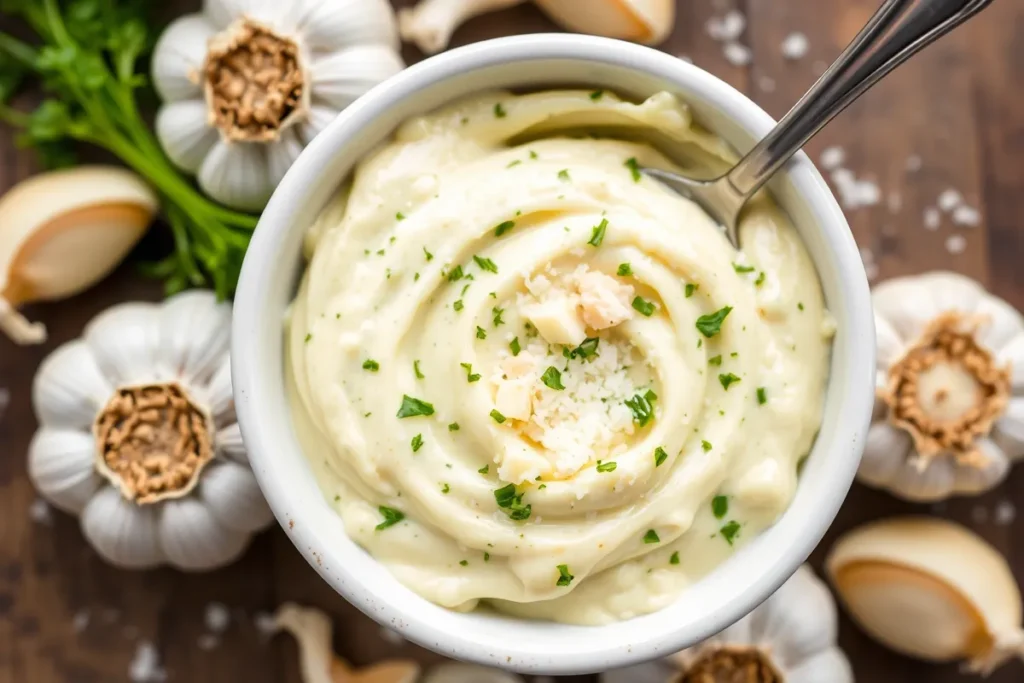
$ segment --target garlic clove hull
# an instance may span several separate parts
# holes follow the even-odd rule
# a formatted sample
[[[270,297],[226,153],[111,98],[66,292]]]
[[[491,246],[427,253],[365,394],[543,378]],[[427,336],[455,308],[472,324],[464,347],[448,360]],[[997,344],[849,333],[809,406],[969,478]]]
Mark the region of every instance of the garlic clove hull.
[[[555,21],[566,28],[573,31],[622,39],[653,45],[663,42],[671,32],[675,21],[675,0],[603,0],[581,3],[577,0],[533,0],[536,4]]]
[[[158,111],[155,122],[155,130],[158,138],[169,159],[179,168],[191,174],[196,174],[202,166],[203,161],[220,139],[217,130],[209,126],[207,106],[203,99],[186,99],[163,105]]]
[[[198,489],[198,495],[218,522],[225,527],[244,533],[254,532],[263,528],[273,520],[273,514],[266,502],[252,472],[245,466],[228,461],[212,465],[205,471]]]
[[[976,495],[988,490],[1005,479],[1009,472],[1010,460],[1000,446],[995,443],[993,439],[987,437],[977,440],[978,449],[984,459],[984,463],[979,466],[971,466],[955,463],[956,474],[954,491],[961,495]]]
[[[204,384],[218,371],[229,349],[231,318],[231,305],[226,302],[217,302],[215,294],[207,290],[194,290],[180,293],[167,300],[159,311],[159,324],[160,336],[159,347],[161,362],[177,377],[189,384]]]
[[[166,561],[180,569],[191,571],[204,571],[228,564],[242,555],[250,540],[250,534],[230,529],[218,522],[212,511],[202,502],[192,496],[164,501],[160,512],[157,531]]]
[[[219,431],[216,436],[217,449],[233,462],[248,466],[247,452],[243,443],[239,426],[235,423],[227,426]]]
[[[101,313],[86,326],[83,336],[104,376],[110,379],[118,385],[133,384],[168,378],[169,372],[160,366],[159,347],[159,305],[149,303],[133,302],[114,306]]]
[[[220,30],[227,28],[240,17],[247,16],[262,22],[266,22],[278,20],[292,10],[292,3],[283,3],[278,0],[203,0],[203,12],[215,29]],[[331,0],[321,0],[328,4]]]
[[[877,350],[877,364],[879,368],[888,368],[901,358],[906,351],[906,344],[888,320],[876,314],[874,318],[875,322]]]
[[[912,443],[910,436],[905,431],[885,422],[877,422],[871,425],[867,436],[864,454],[858,469],[857,477],[862,482],[875,487],[886,487],[900,469],[908,466],[907,459]]]
[[[78,430],[43,428],[36,432],[29,446],[28,472],[34,486],[45,499],[60,509],[73,514],[79,515],[103,482],[95,470],[95,443],[89,434]]]
[[[751,632],[785,634],[785,639],[774,640],[771,654],[773,663],[778,669],[786,671],[820,652],[828,650],[836,641],[838,634],[838,615],[835,603],[826,585],[805,565],[796,570],[803,575],[794,580],[787,581],[770,599],[779,604],[800,605],[800,609],[783,609],[763,610],[751,620]],[[814,619],[807,619],[808,613],[816,615]]]
[[[197,176],[200,187],[212,198],[226,205],[246,210],[259,211],[264,207],[272,191],[264,151],[260,145],[242,142],[234,143],[220,139],[205,158]]]
[[[298,130],[301,138],[308,144],[337,117],[337,111],[332,108],[314,100],[310,109],[307,119],[297,125]]]
[[[432,668],[419,683],[523,683],[523,679],[519,676],[491,668],[458,662],[448,662]]]
[[[399,46],[395,16],[388,0],[300,0],[294,13],[300,18],[297,24],[303,35],[305,44],[314,51],[335,49],[339,45],[357,45],[376,43],[387,45],[396,51]]]
[[[948,457],[929,460],[906,459],[900,463],[896,475],[889,480],[887,488],[901,498],[915,502],[933,502],[947,498],[956,491],[956,479],[959,470],[955,461]]]
[[[993,297],[987,297],[978,304],[975,313],[985,321],[976,337],[982,345],[996,352],[1003,348],[1024,331],[1024,321],[1019,313],[1004,300]]]
[[[158,540],[156,511],[151,507],[139,507],[125,499],[117,489],[108,486],[101,488],[90,500],[83,511],[81,519],[82,531],[91,544],[108,563],[124,569],[144,569],[154,567],[162,563],[165,559]]]
[[[154,49],[152,61],[152,73],[153,85],[162,100],[169,101],[201,98],[203,94],[199,78],[205,60],[208,43],[216,31],[203,14],[189,14],[181,17],[170,24],[160,37]]]
[[[225,355],[220,361],[209,381],[205,386],[193,388],[197,399],[208,408],[216,424],[230,424],[235,422],[230,360]],[[218,437],[215,443],[217,448],[222,447]]]
[[[1011,384],[1013,394],[1018,395],[1024,394],[1024,333],[1015,337],[999,350],[996,356],[999,364],[1002,366],[1009,365],[1011,372]]]
[[[817,683],[845,681],[853,683],[854,679],[853,671],[848,659],[838,648],[833,647],[814,654],[788,669],[786,673],[785,683]]]
[[[315,60],[311,69],[312,86],[317,98],[339,110],[345,108],[377,84],[402,70],[404,65],[396,53],[389,47],[377,44],[356,45]]]
[[[1016,460],[1024,456],[1024,398],[1012,398],[1009,402],[1003,416],[996,421],[992,439],[1003,450],[1010,459]]]
[[[267,147],[268,178],[272,186],[276,187],[302,151],[303,144],[295,127],[282,131],[279,140],[274,144]]]
[[[87,344],[80,340],[74,340],[59,347],[44,360],[34,378],[32,394],[34,410],[40,423],[45,426],[90,429],[93,421],[113,391],[113,385],[107,380]]]

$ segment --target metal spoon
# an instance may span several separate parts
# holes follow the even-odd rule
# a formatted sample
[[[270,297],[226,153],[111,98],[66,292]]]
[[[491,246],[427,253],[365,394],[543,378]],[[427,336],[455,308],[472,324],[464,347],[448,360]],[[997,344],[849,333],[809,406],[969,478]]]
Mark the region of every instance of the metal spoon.
[[[723,176],[709,181],[696,180],[661,170],[645,168],[644,173],[661,181],[677,192],[695,201],[713,218],[724,226],[727,237],[734,246],[739,247],[738,222],[740,211],[751,196],[811,138],[835,116],[888,73],[924,47],[962,23],[988,5],[992,0],[887,0],[834,63],[764,139]]]

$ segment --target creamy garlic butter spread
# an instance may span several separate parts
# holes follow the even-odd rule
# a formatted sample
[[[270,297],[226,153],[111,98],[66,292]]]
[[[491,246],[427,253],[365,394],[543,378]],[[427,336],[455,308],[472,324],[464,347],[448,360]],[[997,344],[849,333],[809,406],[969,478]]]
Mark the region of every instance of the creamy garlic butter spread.
[[[484,601],[501,611],[565,622],[596,625],[661,609],[777,518],[794,495],[798,463],[809,451],[821,418],[831,333],[816,272],[794,228],[766,198],[755,203],[741,225],[742,250],[734,249],[703,210],[640,173],[641,166],[715,172],[734,158],[721,141],[694,125],[687,106],[665,92],[635,105],[606,92],[553,91],[522,95],[489,92],[404,123],[389,142],[358,164],[349,186],[322,214],[307,239],[311,259],[292,311],[288,335],[289,379],[298,433],[328,500],[336,507],[350,536],[410,588],[435,603],[465,611]]]

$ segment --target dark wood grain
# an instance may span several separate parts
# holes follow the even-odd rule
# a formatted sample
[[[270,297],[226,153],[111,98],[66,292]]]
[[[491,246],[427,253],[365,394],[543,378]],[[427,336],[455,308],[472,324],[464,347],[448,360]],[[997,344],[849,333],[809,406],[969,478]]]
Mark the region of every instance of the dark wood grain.
[[[19,348],[0,338],[0,386],[11,391],[11,403],[0,417],[0,683],[96,683],[125,680],[129,662],[140,639],[156,643],[172,681],[300,682],[295,647],[284,638],[268,643],[253,625],[253,617],[288,600],[319,606],[335,616],[337,650],[358,664],[396,656],[432,661],[437,657],[409,644],[382,637],[380,628],[347,604],[319,579],[278,528],[260,535],[241,561],[212,574],[194,575],[170,571],[124,572],[107,567],[83,540],[75,519],[55,513],[50,524],[31,522],[28,512],[35,496],[25,471],[25,455],[35,424],[30,402],[31,379],[40,360],[59,344],[78,335],[89,318],[108,306],[124,300],[160,298],[159,286],[138,276],[134,264],[158,254],[163,241],[158,233],[149,237],[126,264],[93,290],[70,301],[31,308],[30,315],[47,323],[51,339],[41,347]],[[956,270],[980,279],[1017,306],[1024,307],[1024,234],[1020,226],[1024,203],[1024,4],[1005,0],[907,65],[845,113],[808,147],[813,158],[829,145],[842,146],[857,176],[874,179],[886,194],[881,205],[847,213],[857,241],[872,253],[881,278],[939,268]],[[781,116],[877,7],[877,0],[680,0],[676,28],[661,49],[687,58],[744,91],[775,117]],[[824,542],[812,558],[817,568],[837,535],[867,520],[892,514],[930,512],[968,524],[1008,556],[1020,581],[1024,575],[1024,519],[1000,526],[990,514],[998,502],[1008,500],[1024,508],[1024,470],[1017,469],[1002,487],[984,496],[930,507],[911,505],[856,485]],[[840,637],[860,680],[876,683],[949,683],[971,680],[951,666],[929,666],[900,657],[876,645],[844,617]],[[924,229],[923,213],[947,187],[956,189],[985,214],[982,226],[966,231],[967,249],[957,256],[947,251],[948,223],[935,233]],[[557,30],[532,4],[473,19],[455,34],[455,45],[516,33]],[[742,41],[753,50],[750,66],[733,66],[704,28],[707,21],[735,6],[750,20]],[[16,149],[9,132],[0,130],[0,189],[35,171],[31,154]],[[233,620],[214,648],[203,648],[204,611],[212,601],[226,604]],[[810,53],[798,61],[785,60],[779,45],[792,30],[810,36]],[[1024,667],[1015,662],[988,679],[996,683],[1024,681]],[[165,16],[195,8],[197,1],[175,0],[160,9]],[[403,52],[410,64],[423,56],[408,45]],[[920,171],[907,171],[908,158],[921,157]],[[395,6],[413,5],[412,0],[395,0]]]

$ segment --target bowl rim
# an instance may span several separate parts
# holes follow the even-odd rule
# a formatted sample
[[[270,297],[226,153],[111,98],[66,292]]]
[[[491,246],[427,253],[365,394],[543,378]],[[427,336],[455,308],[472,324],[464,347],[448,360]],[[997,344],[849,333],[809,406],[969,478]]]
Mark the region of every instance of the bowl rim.
[[[259,344],[253,342],[253,331],[260,329],[270,288],[260,274],[276,260],[279,243],[294,227],[291,219],[308,196],[307,181],[380,112],[462,72],[517,62],[564,59],[629,69],[670,81],[684,82],[722,112],[723,117],[756,137],[764,136],[774,125],[774,120],[754,102],[722,80],[685,61],[647,47],[605,38],[564,34],[538,34],[491,39],[451,50],[413,65],[379,85],[350,105],[310,143],[282,180],[258,223],[242,268],[234,305],[231,351],[237,417],[255,475],[277,519],[301,553],[335,591],[367,615],[421,645],[451,657],[530,673],[577,674],[624,666],[666,655],[694,643],[692,629],[649,634],[636,627],[630,631],[631,642],[601,642],[599,647],[572,652],[528,650],[510,641],[499,658],[472,629],[444,629],[399,599],[373,594],[356,573],[337,561],[328,573],[311,547],[327,554],[333,550],[325,530],[301,522],[299,495],[269,472],[276,454],[266,444],[273,440],[274,423],[291,422],[291,416],[268,415],[259,409],[260,377],[269,371],[259,365]],[[809,556],[836,516],[856,473],[871,414],[874,385],[874,344],[851,344],[847,361],[864,399],[846,405],[837,436],[849,440],[818,482],[823,490],[816,493],[818,515],[804,522],[799,537],[787,539],[786,555],[704,621],[705,638],[739,620],[781,586]],[[843,300],[858,333],[873,339],[873,316],[867,281],[858,250],[842,211],[825,182],[803,151],[782,172],[824,226],[825,240],[837,263]],[[772,533],[774,525],[761,532],[759,539]]]

